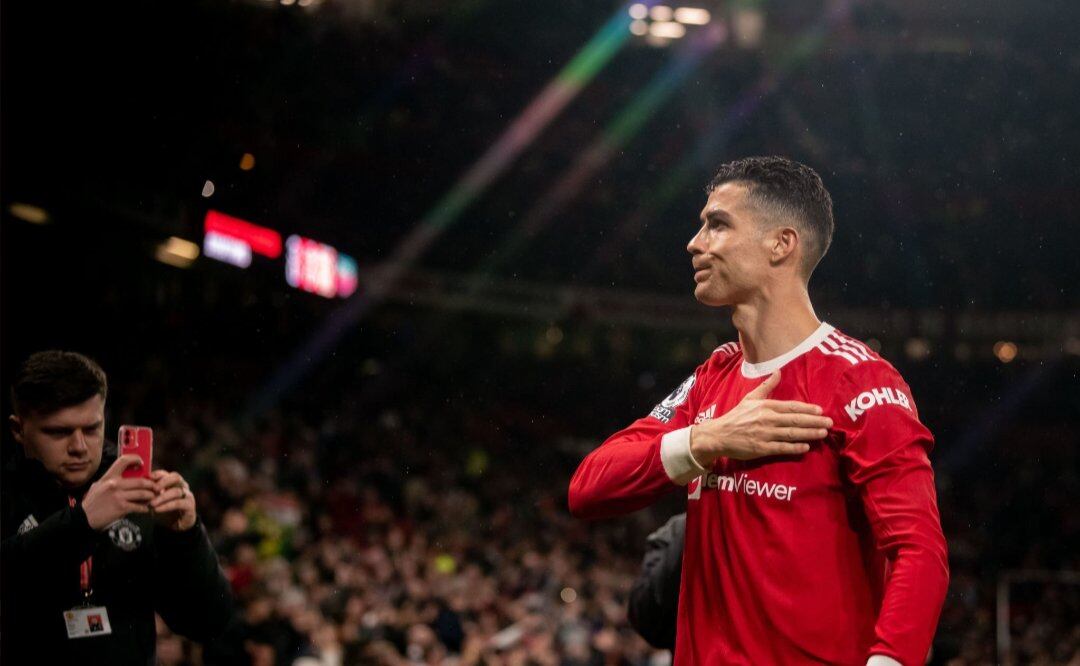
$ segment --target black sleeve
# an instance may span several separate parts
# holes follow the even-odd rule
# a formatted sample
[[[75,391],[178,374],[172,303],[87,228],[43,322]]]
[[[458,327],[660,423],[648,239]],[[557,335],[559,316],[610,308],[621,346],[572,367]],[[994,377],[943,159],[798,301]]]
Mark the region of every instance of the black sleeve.
[[[74,567],[91,555],[96,541],[96,532],[89,526],[81,504],[71,508],[65,508],[50,515],[36,526],[22,534],[15,534],[3,539],[0,549],[3,571],[8,572],[18,572],[19,576],[37,577],[47,572],[51,575],[56,571],[67,566]]]
[[[197,521],[193,527],[183,532],[174,532],[158,525],[154,530],[155,548],[156,609],[171,630],[199,642],[205,642],[221,635],[227,627],[233,614],[233,602],[230,587],[201,521]]]
[[[630,593],[628,605],[628,620],[638,633],[652,646],[663,649],[674,649],[686,518],[685,513],[674,516],[663,526],[648,537],[648,548],[644,558],[641,572],[635,581]]]

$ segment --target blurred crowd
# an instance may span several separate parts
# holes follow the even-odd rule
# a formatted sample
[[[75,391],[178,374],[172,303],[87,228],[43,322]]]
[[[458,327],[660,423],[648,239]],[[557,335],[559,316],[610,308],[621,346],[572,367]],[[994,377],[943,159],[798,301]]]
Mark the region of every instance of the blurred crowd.
[[[525,416],[499,406],[468,415],[463,438],[452,443],[429,426],[440,417],[420,408],[384,412],[370,423],[332,417],[313,424],[276,415],[249,432],[188,412],[158,431],[160,463],[185,469],[240,605],[240,625],[219,645],[206,648],[206,660],[294,665],[378,663],[544,664],[663,663],[665,656],[650,649],[627,625],[624,599],[637,569],[648,523],[588,526],[570,518],[565,509],[566,466],[554,462],[566,454],[550,447],[558,440],[535,433],[528,442],[500,443],[500,424]],[[165,664],[186,663],[196,649],[161,628],[159,659]]]

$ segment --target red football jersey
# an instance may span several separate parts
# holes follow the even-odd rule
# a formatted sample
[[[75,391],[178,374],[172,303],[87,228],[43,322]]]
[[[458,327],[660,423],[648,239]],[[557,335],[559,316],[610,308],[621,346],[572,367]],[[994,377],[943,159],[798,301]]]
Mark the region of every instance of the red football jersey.
[[[614,434],[584,459],[570,483],[569,502],[574,515],[591,519],[620,515],[643,508],[671,490],[685,485],[688,498],[686,533],[674,657],[677,664],[865,664],[870,655],[881,654],[913,666],[925,663],[948,583],[947,559],[928,454],[934,437],[919,420],[911,391],[896,370],[867,346],[825,324],[788,354],[756,365],[745,361],[738,343],[725,343],[647,417]],[[689,454],[690,425],[725,414],[778,368],[782,379],[769,398],[818,404],[835,423],[826,439],[812,444],[809,453],[744,461],[720,458],[706,471]]]

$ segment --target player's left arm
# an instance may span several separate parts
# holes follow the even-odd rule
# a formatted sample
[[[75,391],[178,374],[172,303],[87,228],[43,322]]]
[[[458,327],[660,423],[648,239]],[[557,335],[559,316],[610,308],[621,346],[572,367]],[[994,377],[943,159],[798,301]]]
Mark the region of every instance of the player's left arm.
[[[931,646],[948,585],[947,550],[938,512],[933,470],[927,455],[934,445],[933,435],[920,421],[910,389],[895,370],[882,360],[857,364],[848,369],[837,384],[834,407],[829,412],[843,437],[841,453],[845,474],[858,490],[876,544],[888,561],[884,595],[875,630],[875,640],[868,654],[870,664],[890,664],[890,659],[907,666],[923,665]]]

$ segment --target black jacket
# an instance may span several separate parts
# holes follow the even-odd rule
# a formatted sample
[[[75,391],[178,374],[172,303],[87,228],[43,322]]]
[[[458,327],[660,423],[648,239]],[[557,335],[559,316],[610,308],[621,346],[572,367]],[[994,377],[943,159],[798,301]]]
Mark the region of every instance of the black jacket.
[[[649,535],[641,572],[631,588],[628,605],[628,619],[631,624],[645,640],[655,647],[674,650],[685,531],[685,513],[673,517],[663,526]]]
[[[149,515],[132,514],[99,533],[90,528],[80,503],[86,487],[73,494],[78,503],[70,508],[67,494],[37,461],[25,458],[18,444],[3,471],[0,576],[0,660],[5,664],[151,665],[155,663],[155,610],[172,630],[202,643],[221,635],[233,613],[230,589],[201,522],[183,533],[157,525]],[[81,605],[80,564],[92,554],[92,605],[106,607],[113,634],[68,640],[63,612]],[[116,458],[115,445],[109,443],[93,482],[100,478]]]

